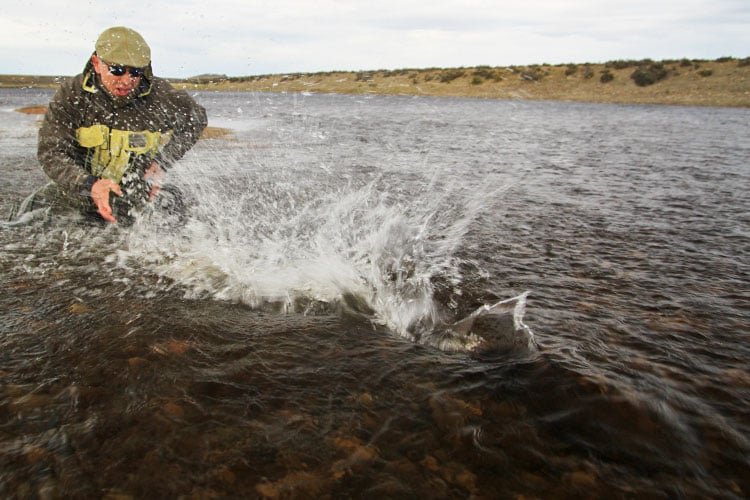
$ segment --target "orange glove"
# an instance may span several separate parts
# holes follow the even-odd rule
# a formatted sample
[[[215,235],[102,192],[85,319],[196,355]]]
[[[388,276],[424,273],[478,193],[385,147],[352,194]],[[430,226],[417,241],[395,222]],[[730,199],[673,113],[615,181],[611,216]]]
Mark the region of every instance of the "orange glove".
[[[120,186],[110,179],[103,178],[98,180],[91,186],[91,197],[95,204],[100,215],[106,220],[116,224],[117,222],[112,213],[112,208],[109,202],[109,193],[114,192],[117,196],[121,196],[122,192]]]

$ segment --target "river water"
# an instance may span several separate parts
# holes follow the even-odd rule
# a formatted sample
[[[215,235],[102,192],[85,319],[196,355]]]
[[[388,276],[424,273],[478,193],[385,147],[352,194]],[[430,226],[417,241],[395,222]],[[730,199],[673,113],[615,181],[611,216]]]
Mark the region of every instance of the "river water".
[[[0,232],[0,495],[7,498],[745,498],[750,492],[750,189],[750,110],[389,96],[239,93],[196,93],[214,127],[230,129],[230,136],[202,140],[168,175],[190,199],[189,217],[181,221],[159,212],[145,212],[132,226],[104,227],[54,213]],[[3,213],[46,180],[35,160],[37,116],[14,112],[18,107],[47,104],[50,90],[0,90],[0,209]],[[433,341],[450,325],[481,306],[508,299],[514,307],[473,326],[485,336],[532,333],[538,350],[502,342],[445,347]]]

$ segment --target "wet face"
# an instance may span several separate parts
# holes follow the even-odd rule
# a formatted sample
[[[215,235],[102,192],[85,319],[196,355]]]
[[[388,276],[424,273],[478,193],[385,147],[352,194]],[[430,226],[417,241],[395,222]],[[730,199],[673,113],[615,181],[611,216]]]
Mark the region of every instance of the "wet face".
[[[96,55],[92,55],[92,61],[95,72],[99,75],[100,80],[103,86],[113,95],[117,97],[125,97],[137,87],[141,79],[141,75],[133,76],[131,68],[128,68],[120,75],[113,74],[110,70],[110,66],[100,59]]]

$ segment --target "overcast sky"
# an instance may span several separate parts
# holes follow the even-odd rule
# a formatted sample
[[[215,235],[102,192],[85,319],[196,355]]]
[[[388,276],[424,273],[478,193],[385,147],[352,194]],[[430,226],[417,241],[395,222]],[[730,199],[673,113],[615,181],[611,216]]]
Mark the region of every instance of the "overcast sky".
[[[750,57],[750,0],[239,0],[132,0],[121,2],[94,0],[4,0],[0,9],[0,74],[72,75],[81,71],[101,30],[120,24],[139,31],[151,46],[155,74],[168,77],[185,77],[209,73],[239,76],[276,73],[470,66],[483,65],[495,66],[600,62],[622,59],[714,59],[725,56]]]

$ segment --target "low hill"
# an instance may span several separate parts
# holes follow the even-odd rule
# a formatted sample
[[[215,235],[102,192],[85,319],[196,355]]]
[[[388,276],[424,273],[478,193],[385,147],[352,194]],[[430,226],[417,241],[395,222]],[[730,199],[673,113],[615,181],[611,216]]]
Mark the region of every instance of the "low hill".
[[[406,69],[351,72],[331,72],[229,77],[222,75],[203,75],[199,78],[172,81],[177,88],[204,90],[337,93],[420,95],[512,99],[557,100],[591,102],[630,103],[738,107],[750,107],[750,59],[721,58],[713,61],[683,59],[671,61],[615,61],[598,64],[535,65],[530,66]],[[0,77],[0,86],[7,86],[8,79],[21,77]],[[40,77],[49,83],[52,77]]]

